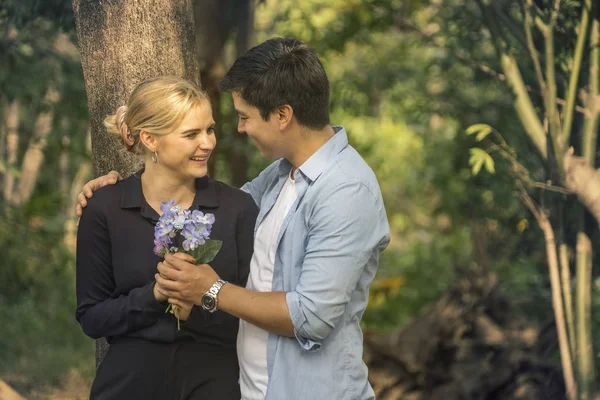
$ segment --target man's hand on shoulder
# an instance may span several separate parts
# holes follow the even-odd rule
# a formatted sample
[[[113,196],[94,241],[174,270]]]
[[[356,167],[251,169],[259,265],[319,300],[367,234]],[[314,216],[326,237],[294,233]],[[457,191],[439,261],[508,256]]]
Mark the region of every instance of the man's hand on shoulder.
[[[119,173],[115,171],[111,171],[107,174],[99,177],[88,182],[83,186],[82,190],[77,197],[78,203],[76,207],[76,213],[79,218],[82,214],[83,208],[87,207],[87,200],[93,196],[93,192],[105,186],[109,185],[113,185],[117,183],[117,181],[122,179]]]

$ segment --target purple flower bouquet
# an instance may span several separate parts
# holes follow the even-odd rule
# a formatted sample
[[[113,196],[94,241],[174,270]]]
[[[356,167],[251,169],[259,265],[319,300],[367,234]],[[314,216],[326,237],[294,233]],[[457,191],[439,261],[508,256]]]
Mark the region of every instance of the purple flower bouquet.
[[[160,256],[163,256],[168,253],[175,253],[179,252],[191,255],[194,259],[196,264],[205,264],[211,262],[221,249],[222,241],[209,239],[212,227],[215,221],[214,215],[209,213],[205,214],[198,210],[182,210],[180,206],[174,204],[174,199],[168,202],[162,202],[160,208],[162,213],[155,227],[154,242],[154,253]],[[170,303],[165,312],[169,312],[173,313],[173,308]],[[178,331],[180,328],[180,323],[178,317]]]

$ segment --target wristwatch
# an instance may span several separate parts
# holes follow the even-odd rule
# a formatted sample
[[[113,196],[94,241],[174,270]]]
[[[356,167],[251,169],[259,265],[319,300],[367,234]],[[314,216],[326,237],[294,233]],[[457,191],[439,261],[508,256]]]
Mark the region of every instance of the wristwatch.
[[[205,310],[210,312],[214,312],[218,309],[217,306],[218,303],[217,298],[218,293],[222,287],[227,282],[221,279],[220,279],[211,286],[211,287],[203,296],[201,300],[201,307]]]

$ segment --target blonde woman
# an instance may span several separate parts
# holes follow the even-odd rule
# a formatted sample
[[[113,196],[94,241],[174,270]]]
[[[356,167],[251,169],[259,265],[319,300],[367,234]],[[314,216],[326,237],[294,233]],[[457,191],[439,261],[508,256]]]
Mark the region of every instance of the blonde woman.
[[[235,347],[239,320],[221,311],[210,313],[197,306],[180,302],[181,331],[177,329],[177,319],[164,311],[168,300],[155,289],[156,264],[162,260],[153,253],[154,227],[161,213],[160,203],[174,199],[183,208],[215,214],[211,238],[221,240],[224,246],[211,264],[224,281],[242,286],[246,284],[253,247],[253,232],[258,209],[250,195],[207,177],[207,164],[216,144],[215,126],[210,103],[206,94],[187,81],[176,77],[165,76],[144,81],[135,88],[127,103],[104,121],[107,131],[121,139],[126,150],[144,155],[144,168],[116,185],[101,188],[91,197],[79,223],[77,251],[77,305],[76,316],[85,334],[93,338],[106,337],[110,344],[108,353],[99,368],[91,390],[90,399],[201,399],[240,400],[238,381],[239,368]]]

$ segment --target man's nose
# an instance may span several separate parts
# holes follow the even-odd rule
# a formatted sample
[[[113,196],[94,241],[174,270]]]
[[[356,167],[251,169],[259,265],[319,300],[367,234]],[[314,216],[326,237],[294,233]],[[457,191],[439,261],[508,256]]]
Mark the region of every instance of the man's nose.
[[[238,120],[237,128],[238,132],[238,133],[243,134],[245,133],[245,124],[242,120]]]

